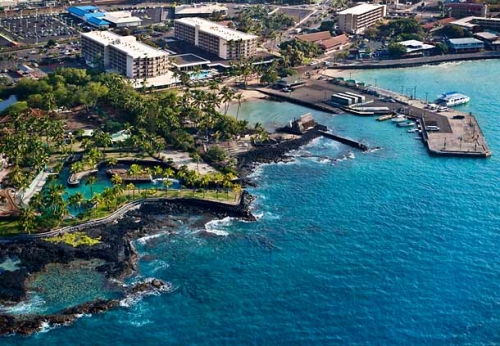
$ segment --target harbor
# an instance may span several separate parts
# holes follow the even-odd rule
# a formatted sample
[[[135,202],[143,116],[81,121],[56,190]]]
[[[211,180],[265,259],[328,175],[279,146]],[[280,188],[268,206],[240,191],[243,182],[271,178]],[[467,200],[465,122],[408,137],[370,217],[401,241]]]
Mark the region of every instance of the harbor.
[[[377,120],[387,120],[399,114],[415,122],[418,127],[423,142],[431,155],[444,156],[475,157],[490,157],[491,153],[478,123],[473,114],[461,112],[450,108],[434,109],[429,109],[427,102],[391,91],[357,82],[353,80],[346,80],[321,75],[304,81],[304,85],[289,92],[268,88],[255,88],[255,89],[275,99],[287,101],[334,114],[346,112],[356,115],[367,116],[378,116]],[[333,96],[340,100],[351,95],[362,95],[364,102],[357,104],[338,104],[332,103]],[[391,114],[387,114],[387,108]]]

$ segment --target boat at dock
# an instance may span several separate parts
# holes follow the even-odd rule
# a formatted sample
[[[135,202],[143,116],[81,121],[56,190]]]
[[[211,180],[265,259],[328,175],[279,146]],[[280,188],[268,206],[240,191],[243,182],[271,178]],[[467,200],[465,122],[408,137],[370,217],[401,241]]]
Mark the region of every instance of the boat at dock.
[[[405,115],[400,114],[395,117],[391,119],[391,122],[398,123],[402,122],[406,122],[408,120]]]
[[[397,125],[399,127],[410,127],[415,125],[415,122],[398,122]]]
[[[413,128],[406,131],[409,133],[413,133],[421,131],[420,130],[416,128]]]
[[[467,103],[470,101],[470,97],[466,96],[468,95],[461,94],[457,92],[447,92],[439,96],[435,103],[442,106],[450,107],[459,105]]]
[[[393,116],[392,114],[387,114],[389,115],[383,115],[377,118],[376,120],[379,121],[383,121],[388,120],[394,117]]]

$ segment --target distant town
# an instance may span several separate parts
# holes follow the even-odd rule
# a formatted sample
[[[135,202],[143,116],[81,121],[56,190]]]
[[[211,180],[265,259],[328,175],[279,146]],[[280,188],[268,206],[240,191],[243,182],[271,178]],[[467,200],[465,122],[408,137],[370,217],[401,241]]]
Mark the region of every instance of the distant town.
[[[294,2],[287,4],[203,3],[178,5],[158,3],[136,4],[103,1],[58,3],[13,0],[0,2],[0,80],[2,101],[0,105],[0,152],[1,214],[6,222],[0,227],[4,235],[45,231],[109,215],[137,198],[168,196],[170,186],[180,197],[186,187],[193,197],[237,202],[242,190],[240,154],[258,147],[280,143],[291,138],[267,133],[261,124],[252,125],[238,118],[242,102],[259,95],[287,100],[330,112],[345,111],[358,115],[399,112],[411,116],[420,111],[426,130],[436,132],[423,137],[432,153],[490,156],[489,151],[472,116],[459,115],[474,131],[456,134],[456,140],[444,137],[444,150],[439,132],[453,132],[444,107],[429,106],[431,100],[416,104],[416,87],[402,89],[400,97],[346,78],[336,78],[335,74],[343,69],[410,65],[461,59],[498,58],[500,19],[497,5],[450,1],[370,3],[351,3],[342,1]],[[300,91],[308,82],[321,92]],[[71,193],[74,186],[86,186],[88,191]],[[406,106],[397,110],[389,103],[397,101]],[[367,107],[354,108],[374,101],[370,112]],[[139,184],[163,181],[161,186]],[[227,114],[232,104],[238,110]]]

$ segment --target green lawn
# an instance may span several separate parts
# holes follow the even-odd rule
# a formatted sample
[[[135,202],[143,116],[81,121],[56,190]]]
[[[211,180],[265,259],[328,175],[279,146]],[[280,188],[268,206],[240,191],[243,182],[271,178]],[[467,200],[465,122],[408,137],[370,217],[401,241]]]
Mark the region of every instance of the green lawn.
[[[17,235],[21,232],[17,229],[18,225],[17,221],[0,221],[0,236],[4,236],[2,237],[9,236]]]

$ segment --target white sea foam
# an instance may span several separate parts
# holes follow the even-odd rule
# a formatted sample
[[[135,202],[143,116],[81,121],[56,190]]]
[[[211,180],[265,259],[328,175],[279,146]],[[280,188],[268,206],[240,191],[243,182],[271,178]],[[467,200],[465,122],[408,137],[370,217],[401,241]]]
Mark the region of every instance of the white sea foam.
[[[55,327],[51,327],[49,323],[46,321],[45,321],[41,323],[41,330],[40,328],[39,333],[46,333]]]
[[[228,217],[225,218],[217,220],[216,220],[214,220],[210,221],[205,224],[205,231],[219,236],[228,236],[229,232],[220,229],[229,225],[233,222],[234,218]]]
[[[154,266],[153,270],[152,268],[152,273],[154,273],[158,271],[159,270],[164,269],[170,267],[170,264],[163,260],[157,260],[152,263]]]
[[[161,288],[148,291],[144,292],[141,292],[127,296],[127,297],[120,300],[119,305],[122,307],[129,307],[133,306],[143,299],[144,296],[158,295],[161,293],[169,293],[175,290],[174,286],[169,282],[165,282]],[[146,282],[150,280],[155,280],[152,278],[148,278],[142,281]]]
[[[260,211],[262,212],[254,213],[252,211],[252,213],[257,221],[261,219],[264,215],[264,212]]]
[[[149,235],[139,238],[135,241],[143,245],[145,244],[149,241],[153,239],[158,238],[163,236],[168,233],[166,232],[160,232],[160,233]]]
[[[3,312],[11,314],[29,314],[39,312],[44,310],[43,308],[46,302],[40,296],[36,295],[32,295],[27,301],[24,301],[12,306],[4,307],[0,306],[0,312]]]

